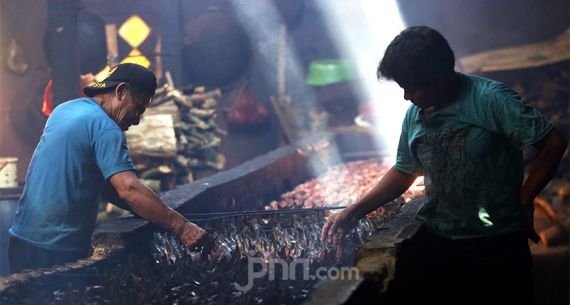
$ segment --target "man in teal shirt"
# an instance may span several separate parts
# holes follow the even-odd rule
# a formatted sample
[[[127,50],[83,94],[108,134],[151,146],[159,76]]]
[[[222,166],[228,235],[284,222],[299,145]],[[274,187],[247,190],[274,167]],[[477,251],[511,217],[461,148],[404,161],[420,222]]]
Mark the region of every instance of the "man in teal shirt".
[[[19,202],[14,224],[10,230],[11,237],[9,251],[11,272],[62,264],[88,256],[98,208],[98,195],[102,189],[109,200],[133,211],[144,218],[178,234],[185,245],[191,247],[206,238],[205,231],[188,221],[181,215],[164,204],[157,195],[138,181],[123,132],[133,125],[138,125],[141,116],[152,100],[156,87],[156,78],[150,70],[136,64],[119,64],[104,81],[85,87],[84,92],[90,98],[82,98],[66,102],[56,107],[47,122],[40,140],[35,150],[29,167],[23,194]]]
[[[425,176],[425,200],[417,215],[424,225],[414,242],[421,254],[410,255],[417,261],[407,263],[413,276],[394,282],[406,287],[407,293],[398,296],[398,301],[408,305],[418,301],[441,304],[533,304],[531,265],[531,258],[527,237],[537,240],[533,226],[533,200],[555,173],[567,143],[553,125],[534,108],[524,103],[516,93],[501,83],[480,77],[464,75],[454,71],[454,54],[444,37],[432,28],[419,26],[406,29],[395,38],[388,47],[378,69],[378,75],[397,82],[404,90],[404,98],[412,103],[405,116],[395,165],[369,193],[340,213],[330,218],[323,228],[322,237],[336,243],[365,215],[402,194],[419,175]],[[524,182],[522,149],[531,145],[537,147],[537,155],[527,178]]]

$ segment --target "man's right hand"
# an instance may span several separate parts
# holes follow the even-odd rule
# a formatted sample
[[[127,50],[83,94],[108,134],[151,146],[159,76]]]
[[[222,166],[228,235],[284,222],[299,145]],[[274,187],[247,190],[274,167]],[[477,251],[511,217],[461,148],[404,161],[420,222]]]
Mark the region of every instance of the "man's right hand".
[[[206,248],[210,247],[208,235],[203,229],[193,223],[188,221],[184,216],[169,207],[151,190],[140,182],[132,171],[122,171],[108,178],[119,198],[130,206],[135,213],[148,220],[180,236],[182,242],[189,248],[193,248],[198,245],[202,245]]]
[[[407,190],[412,184],[416,178],[416,176],[402,171],[393,166],[383,177],[373,189],[368,192],[365,196],[349,206],[341,212],[331,216],[324,225],[321,234],[321,240],[336,243],[355,227],[359,219],[386,203],[395,199]]]
[[[196,225],[191,222],[186,222],[182,230],[179,235],[181,240],[185,246],[191,249],[199,245],[203,245],[208,242],[210,238],[205,230]]]
[[[321,240],[330,242],[336,245],[340,242],[343,237],[355,227],[357,223],[360,218],[357,214],[353,206],[349,206],[342,211],[336,214],[331,214],[325,223],[322,230],[321,235]]]

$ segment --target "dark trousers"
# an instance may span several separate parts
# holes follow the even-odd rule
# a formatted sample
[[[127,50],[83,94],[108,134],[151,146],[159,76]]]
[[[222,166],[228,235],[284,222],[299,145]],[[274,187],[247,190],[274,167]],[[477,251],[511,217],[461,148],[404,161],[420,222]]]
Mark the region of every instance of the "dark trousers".
[[[396,265],[396,278],[391,286],[392,292],[389,299],[395,304],[415,304],[419,303],[434,304],[483,304],[487,305],[498,304],[504,305],[509,304],[526,305],[534,304],[532,272],[532,259],[526,234],[513,234],[508,236],[476,238],[457,240],[451,240],[434,234],[422,229],[414,238],[402,244],[402,249]]]
[[[89,251],[62,251],[50,250],[34,246],[29,243],[11,236],[9,244],[9,257],[10,273],[16,273],[21,272],[26,269],[32,269],[47,268],[58,265],[63,265],[69,262],[73,262],[79,259],[87,257]]]

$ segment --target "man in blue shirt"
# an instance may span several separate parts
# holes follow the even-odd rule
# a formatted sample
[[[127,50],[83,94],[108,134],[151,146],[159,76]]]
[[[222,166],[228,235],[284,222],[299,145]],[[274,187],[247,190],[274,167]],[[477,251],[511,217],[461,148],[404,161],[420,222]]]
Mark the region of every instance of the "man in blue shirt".
[[[454,71],[454,54],[446,40],[440,33],[428,27],[420,26],[406,29],[395,38],[388,47],[378,69],[378,75],[397,82],[404,90],[404,98],[412,102],[403,123],[396,163],[376,186],[366,195],[340,213],[330,217],[323,228],[321,237],[336,243],[365,215],[397,197],[409,188],[418,175],[425,176],[426,191],[425,200],[417,215],[424,225],[411,244],[417,247],[415,253],[402,251],[402,255],[394,284],[407,292],[397,297],[401,304],[420,302],[443,304],[533,304],[531,258],[527,237],[537,241],[537,235],[533,228],[533,200],[555,173],[568,144],[552,124],[534,108],[523,102],[516,93],[501,83],[480,77],[465,75]],[[526,180],[524,179],[522,149],[532,145],[537,149],[536,157]],[[410,278],[398,277],[398,270],[405,276],[406,267]]]
[[[185,245],[191,247],[205,240],[206,232],[163,203],[156,194],[139,182],[135,174],[135,168],[130,156],[123,132],[133,125],[138,125],[141,116],[152,100],[156,87],[156,78],[150,70],[135,64],[120,64],[113,69],[104,81],[85,87],[84,92],[90,98],[82,98],[66,102],[56,107],[47,122],[30,164],[22,197],[19,202],[14,224],[10,230],[11,236],[9,254],[11,272],[63,264],[87,256],[91,246],[91,236],[94,230],[98,206],[98,195],[102,191],[111,202],[120,204],[146,219],[178,234]]]

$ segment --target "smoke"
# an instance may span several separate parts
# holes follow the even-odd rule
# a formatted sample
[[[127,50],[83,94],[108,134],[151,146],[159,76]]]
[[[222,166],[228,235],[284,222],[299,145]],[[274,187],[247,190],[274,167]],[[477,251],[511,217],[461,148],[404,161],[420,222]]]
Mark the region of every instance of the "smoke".
[[[316,102],[315,95],[305,83],[305,70],[298,59],[284,26],[281,18],[271,1],[245,0],[234,0],[230,2],[240,23],[244,28],[263,65],[263,74],[266,79],[276,84],[276,89],[273,95],[277,96],[281,93],[292,97],[297,106],[304,106],[300,115],[306,115],[310,110],[315,108]],[[340,162],[338,148],[333,148],[334,156],[330,156],[326,163],[321,160],[310,160],[310,165],[314,174],[320,173],[329,166]],[[312,129],[312,133],[325,132],[327,125]],[[284,62],[279,60],[279,53],[284,54]],[[301,139],[304,135],[298,135],[297,139]],[[282,75],[280,82],[277,75]]]
[[[355,68],[359,99],[361,101],[369,101],[373,112],[375,144],[391,162],[395,158],[402,120],[409,103],[404,100],[402,91],[394,82],[378,81],[376,77],[376,68],[388,44],[405,27],[395,1],[357,0],[350,1],[336,0],[317,0],[315,4],[321,13],[329,33],[335,33],[332,38],[343,58],[352,62]],[[304,107],[311,108],[316,104],[315,95],[305,83],[305,72],[291,46],[291,42],[281,29],[282,20],[270,1],[244,0],[232,0],[231,4],[239,21],[246,30],[264,68],[262,72],[268,81],[276,84],[276,96],[280,88],[295,99],[302,99]],[[322,168],[328,165],[321,162],[311,162],[315,172],[322,172]],[[285,63],[279,61],[279,52],[285,52]],[[278,82],[279,71],[286,81],[286,85]],[[331,162],[335,163],[341,158],[337,157],[331,158]],[[283,47],[283,40],[287,41]],[[281,64],[282,70],[278,70]]]
[[[316,0],[332,33],[337,33],[335,40],[338,48],[344,57],[354,62],[361,86],[361,100],[370,101],[373,107],[376,142],[378,147],[383,143],[384,154],[391,158],[395,157],[400,131],[400,127],[406,110],[410,104],[403,99],[403,93],[396,83],[383,81],[378,82],[376,75],[376,68],[389,42],[405,27],[395,0],[378,1],[374,0],[354,0],[350,1],[334,0]]]

